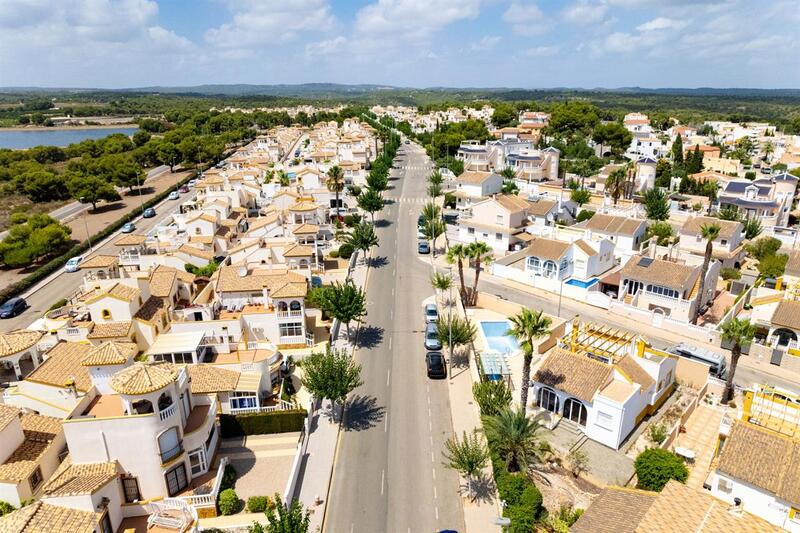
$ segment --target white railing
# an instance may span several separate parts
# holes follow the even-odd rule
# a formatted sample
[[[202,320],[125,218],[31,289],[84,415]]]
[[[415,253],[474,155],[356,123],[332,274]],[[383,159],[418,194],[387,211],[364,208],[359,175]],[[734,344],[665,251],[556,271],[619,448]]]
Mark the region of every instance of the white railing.
[[[160,411],[159,414],[160,421],[164,421],[176,413],[176,403],[173,403],[168,407]]]
[[[229,461],[227,457],[223,457],[220,462],[215,479],[214,485],[210,493],[204,494],[195,494],[184,496],[176,498],[184,501],[189,505],[196,508],[216,505],[217,496],[219,492],[225,468]]]
[[[165,498],[163,501],[148,503],[146,507],[150,515],[147,520],[148,527],[159,526],[172,529],[176,529],[181,532],[197,519],[196,513],[192,507],[184,500],[180,498]],[[178,516],[175,516],[175,511],[178,511]]]
[[[293,336],[281,336],[279,343],[284,345],[301,344],[307,344],[306,336],[302,335],[297,335]]]
[[[287,311],[277,311],[276,315],[277,313],[278,318],[296,317],[300,317],[304,315],[302,310],[289,310]]]
[[[277,411],[288,410],[294,409],[294,405],[283,400],[279,400],[276,405],[245,408],[231,408],[231,414],[242,414],[265,413]]]

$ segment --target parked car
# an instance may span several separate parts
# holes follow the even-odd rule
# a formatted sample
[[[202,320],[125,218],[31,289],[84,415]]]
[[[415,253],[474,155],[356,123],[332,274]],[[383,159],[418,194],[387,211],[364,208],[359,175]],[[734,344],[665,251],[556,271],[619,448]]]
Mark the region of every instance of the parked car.
[[[178,191],[173,191],[169,193],[168,200],[177,200],[179,199],[179,195]]]
[[[433,323],[427,323],[425,333],[425,338],[424,345],[427,350],[441,350],[442,345],[438,337],[438,328],[437,324]]]
[[[79,266],[83,258],[82,256],[76,256],[69,259],[65,264],[64,271],[67,272],[75,272],[79,270]]]
[[[426,362],[427,376],[430,378],[438,378],[442,379],[445,378],[447,374],[445,364],[445,360],[443,354],[437,351],[431,351],[426,353]]]
[[[143,213],[143,218],[151,218],[156,216],[156,211],[152,208],[147,208]]]
[[[434,303],[430,303],[425,306],[424,312],[426,324],[438,322],[438,311],[436,306]]]
[[[428,242],[426,241],[420,241],[418,244],[418,253],[421,254],[429,254],[430,252],[430,246]]]
[[[0,306],[0,319],[6,319],[15,317],[24,311],[28,306],[26,301],[20,297],[15,297],[8,300]]]
[[[121,231],[123,233],[131,233],[135,231],[136,227],[134,223],[130,222],[128,222],[122,226]]]
[[[192,179],[187,183],[188,187],[192,188],[196,186],[197,182],[197,180],[196,179]]]
[[[425,226],[426,220],[424,216],[420,214],[418,217],[418,221],[417,222],[418,228],[421,228]]]
[[[189,188],[187,185],[182,185],[178,190],[179,193],[183,194],[188,193],[190,189]]]

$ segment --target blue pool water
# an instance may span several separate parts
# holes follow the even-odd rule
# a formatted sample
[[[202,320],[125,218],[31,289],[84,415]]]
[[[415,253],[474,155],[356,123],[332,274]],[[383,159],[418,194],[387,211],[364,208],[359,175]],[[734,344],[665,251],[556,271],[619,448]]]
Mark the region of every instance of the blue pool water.
[[[590,287],[596,283],[600,278],[592,278],[591,280],[585,281],[574,279],[570,279],[565,282],[567,285],[571,285],[576,286],[582,288],[586,288]]]
[[[0,148],[25,149],[41,145],[56,146],[64,147],[88,139],[96,140],[117,133],[132,135],[139,129],[135,126],[122,126],[118,128],[56,128],[48,130],[0,130]]]
[[[507,321],[481,321],[480,326],[489,349],[501,353],[516,353],[520,348],[515,338],[505,335],[511,324]]]

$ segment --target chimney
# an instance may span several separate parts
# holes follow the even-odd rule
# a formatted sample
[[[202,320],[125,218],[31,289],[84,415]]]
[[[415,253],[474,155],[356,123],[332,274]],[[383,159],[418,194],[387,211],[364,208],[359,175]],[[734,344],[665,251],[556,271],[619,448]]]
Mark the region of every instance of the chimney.
[[[744,511],[742,504],[742,500],[738,497],[734,497],[734,504],[728,508],[728,514],[735,516],[742,516]]]
[[[248,273],[248,271],[247,267],[243,265],[244,266],[240,266],[238,270],[238,273],[240,277],[246,277]]]

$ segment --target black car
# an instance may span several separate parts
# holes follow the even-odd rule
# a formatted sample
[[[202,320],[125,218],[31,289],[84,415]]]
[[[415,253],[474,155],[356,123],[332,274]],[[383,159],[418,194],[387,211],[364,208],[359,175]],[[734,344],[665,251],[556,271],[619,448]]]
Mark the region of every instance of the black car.
[[[28,306],[26,302],[23,298],[16,297],[8,300],[0,306],[0,319],[6,319],[11,318],[16,316],[23,312]]]
[[[433,351],[434,352],[427,352],[426,357],[427,376],[430,378],[445,378],[447,374],[446,370],[444,357],[442,353]]]

